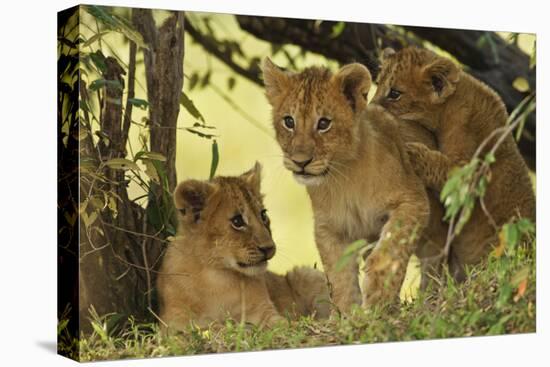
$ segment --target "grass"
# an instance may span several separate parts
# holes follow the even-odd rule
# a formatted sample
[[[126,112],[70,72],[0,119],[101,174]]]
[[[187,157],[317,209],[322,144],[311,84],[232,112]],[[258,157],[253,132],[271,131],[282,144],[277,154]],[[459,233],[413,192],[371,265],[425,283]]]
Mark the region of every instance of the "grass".
[[[84,361],[167,356],[242,351],[399,341],[535,332],[536,318],[536,297],[535,248],[534,241],[531,249],[523,248],[494,252],[485,264],[468,269],[469,279],[464,283],[458,284],[448,276],[430,290],[418,293],[415,300],[390,309],[375,309],[364,310],[358,307],[345,317],[336,314],[328,320],[318,321],[308,318],[282,324],[270,329],[262,329],[228,320],[222,324],[213,324],[207,329],[202,330],[191,327],[185,332],[169,336],[161,334],[158,324],[137,324],[130,319],[124,328],[111,327],[112,317],[94,315],[92,323],[94,332],[78,341],[68,338],[61,322],[59,331],[62,341],[59,346],[67,352],[73,347],[80,349],[79,358]]]

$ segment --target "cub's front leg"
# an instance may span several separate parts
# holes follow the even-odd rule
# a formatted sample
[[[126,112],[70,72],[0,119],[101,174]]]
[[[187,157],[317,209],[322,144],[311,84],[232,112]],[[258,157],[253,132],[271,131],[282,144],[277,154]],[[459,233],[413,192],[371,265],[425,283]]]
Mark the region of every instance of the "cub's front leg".
[[[315,222],[315,237],[317,246],[323,263],[324,269],[330,284],[330,291],[333,302],[341,312],[347,312],[353,304],[359,304],[361,296],[358,280],[358,265],[357,261],[349,261],[342,269],[336,270],[336,264],[343,254],[346,247],[349,243],[339,237],[331,226]]]
[[[438,151],[430,149],[421,143],[409,142],[411,143],[406,143],[406,150],[409,156],[410,162],[415,172],[426,186],[437,191],[441,191],[447,179],[448,174],[452,167],[452,162],[447,156]]]
[[[365,274],[363,292],[363,306],[367,307],[372,305],[390,303],[398,300],[400,290],[405,277],[409,259],[416,249],[420,235],[427,224],[429,216],[429,208],[426,197],[424,201],[420,200],[411,204],[407,203],[401,204],[390,213],[388,222],[384,226],[378,244],[365,261]]]
[[[240,285],[241,289],[241,294],[239,298],[240,302],[240,318],[246,322],[261,326],[262,327],[270,327],[277,323],[286,320],[279,313],[270,298],[264,280],[255,279],[247,282],[242,280]]]
[[[280,315],[273,304],[270,300],[264,300],[266,301],[251,304],[246,310],[244,318],[246,322],[251,323],[257,325],[261,327],[271,327],[277,323],[285,321],[285,318]]]

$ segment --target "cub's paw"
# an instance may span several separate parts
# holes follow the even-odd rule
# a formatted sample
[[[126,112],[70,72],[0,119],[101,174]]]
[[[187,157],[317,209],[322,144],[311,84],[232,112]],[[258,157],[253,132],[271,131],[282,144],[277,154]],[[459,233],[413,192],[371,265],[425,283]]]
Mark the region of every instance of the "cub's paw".
[[[277,314],[269,317],[259,326],[262,328],[271,328],[277,325],[282,325],[287,322],[286,318],[283,317]]]
[[[430,166],[430,156],[431,150],[423,144],[419,143],[410,142],[405,144],[405,149],[409,157],[409,161],[414,171],[426,184],[431,178],[429,166]]]
[[[392,258],[388,253],[382,252],[373,252],[367,259],[365,263],[365,271],[363,300],[362,305],[367,308],[374,305],[383,306],[391,303],[398,299],[402,281],[401,274],[404,270],[400,261]]]
[[[413,166],[417,163],[424,163],[430,153],[430,149],[425,145],[421,143],[413,142],[406,142],[405,145],[405,149],[408,154],[410,159]]]

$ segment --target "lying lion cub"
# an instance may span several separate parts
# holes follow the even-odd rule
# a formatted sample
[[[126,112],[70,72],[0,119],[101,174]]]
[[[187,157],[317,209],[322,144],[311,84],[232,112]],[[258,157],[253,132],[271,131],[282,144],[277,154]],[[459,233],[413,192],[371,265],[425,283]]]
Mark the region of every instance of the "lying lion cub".
[[[171,328],[183,330],[192,321],[199,326],[204,326],[213,321],[224,321],[227,317],[260,325],[271,325],[284,319],[282,315],[293,317],[314,314],[319,317],[325,317],[329,314],[328,291],[324,275],[320,271],[306,268],[296,268],[285,276],[266,272],[267,263],[275,254],[275,245],[271,236],[270,221],[263,206],[260,185],[261,166],[257,162],[253,169],[237,177],[217,177],[209,181],[188,180],[179,184],[174,194],[175,205],[179,212],[179,225],[177,238],[168,248],[161,267],[157,282],[160,300],[160,318]]]
[[[417,250],[418,238],[428,223],[430,210],[426,190],[409,163],[394,117],[379,106],[367,107],[367,94],[371,85],[371,73],[361,64],[346,65],[333,75],[327,68],[310,67],[299,73],[291,73],[282,70],[266,58],[263,69],[267,97],[273,108],[273,121],[277,140],[283,150],[285,167],[292,172],[297,181],[305,185],[313,206],[316,243],[327,275],[332,287],[334,301],[341,311],[347,311],[351,305],[360,301],[360,289],[357,281],[359,264],[353,260],[340,270],[335,267],[348,245],[357,240],[377,241],[377,245],[366,260],[363,305],[397,300],[410,256]]]
[[[505,126],[508,116],[504,104],[498,95],[486,85],[461,70],[451,61],[427,50],[410,47],[397,52],[387,48],[378,83],[378,89],[373,100],[401,119],[423,126],[435,135],[439,149],[433,150],[419,143],[411,143],[406,146],[411,158],[411,163],[427,186],[437,191],[442,189],[451,168],[468,162],[482,143],[498,128]],[[491,179],[484,197],[486,214],[480,205],[476,205],[470,219],[452,245],[450,260],[451,271],[459,281],[464,278],[464,265],[474,264],[482,259],[497,242],[498,227],[518,215],[535,220],[535,198],[527,167],[510,133],[495,153],[496,160],[491,166]],[[497,138],[493,138],[487,147],[491,148]]]

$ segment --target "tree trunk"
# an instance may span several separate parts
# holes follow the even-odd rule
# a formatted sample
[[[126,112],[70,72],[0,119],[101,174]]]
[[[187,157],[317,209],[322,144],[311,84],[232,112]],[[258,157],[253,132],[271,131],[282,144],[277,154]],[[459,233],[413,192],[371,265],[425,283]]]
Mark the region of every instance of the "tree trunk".
[[[137,28],[144,36],[145,40],[150,47],[150,51],[144,50],[149,108],[149,118],[151,145],[151,151],[162,153],[166,156],[167,160],[166,164],[169,187],[174,190],[176,182],[175,162],[176,146],[176,130],[180,99],[183,83],[184,31],[184,13],[176,12],[157,30],[150,9],[134,9],[133,20]]]
[[[81,198],[90,198],[105,191],[115,193],[120,199],[116,216],[109,210],[103,210],[93,225],[87,225],[85,218],[81,217],[81,228],[79,289],[80,322],[82,332],[90,331],[88,311],[92,305],[100,316],[113,312],[122,315],[125,321],[130,314],[140,321],[153,321],[153,315],[147,308],[156,309],[155,278],[165,243],[160,237],[165,237],[166,228],[160,230],[151,220],[155,210],[166,210],[166,205],[158,205],[162,201],[171,203],[170,193],[176,185],[175,163],[177,118],[179,113],[179,102],[183,85],[183,58],[184,44],[183,13],[177,11],[157,29],[150,10],[134,9],[133,19],[135,26],[142,34],[149,47],[144,53],[149,108],[150,150],[166,157],[162,170],[166,178],[165,186],[152,183],[146,210],[129,200],[127,188],[128,183],[124,171],[105,167],[102,171],[108,181],[102,182],[89,178],[80,180]],[[132,104],[127,101],[124,115],[122,109],[123,89],[108,83],[103,90],[101,114],[101,135],[107,137],[94,146],[93,142],[82,144],[81,156],[95,157],[98,162],[105,162],[111,159],[126,157],[126,148],[131,119]],[[124,70],[114,58],[108,57],[105,61],[106,68],[102,78],[109,81],[117,81],[124,87]],[[136,45],[130,41],[130,57],[128,77],[128,98],[133,98],[136,57]]]
[[[147,318],[145,295],[148,289],[145,285],[143,271],[143,263],[139,243],[140,238],[120,229],[126,229],[140,234],[144,215],[144,209],[131,202],[128,197],[124,171],[104,167],[103,172],[108,182],[103,182],[87,177],[80,177],[80,197],[85,200],[90,200],[94,197],[102,197],[104,191],[116,193],[120,200],[115,217],[110,210],[102,210],[93,224],[84,219],[92,215],[93,211],[86,209],[80,218],[81,235],[79,281],[80,299],[79,303],[81,332],[90,332],[89,311],[92,305],[99,315],[118,313],[126,317],[133,314],[138,320]],[[110,140],[101,140],[96,148],[91,144],[84,144],[80,155],[87,157],[96,157],[99,163],[115,158],[122,158],[126,156],[125,146],[121,139],[124,134],[122,108],[122,89],[108,84],[104,89],[101,126],[102,135],[107,136]],[[102,76],[105,80],[118,81],[124,87],[123,75],[126,73],[114,58],[108,57],[105,61],[106,69]]]

